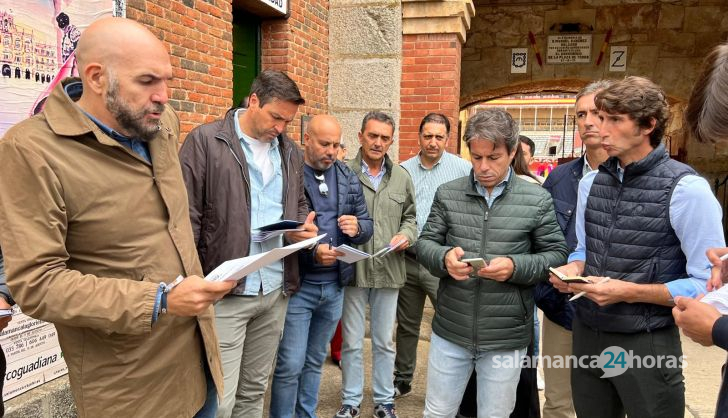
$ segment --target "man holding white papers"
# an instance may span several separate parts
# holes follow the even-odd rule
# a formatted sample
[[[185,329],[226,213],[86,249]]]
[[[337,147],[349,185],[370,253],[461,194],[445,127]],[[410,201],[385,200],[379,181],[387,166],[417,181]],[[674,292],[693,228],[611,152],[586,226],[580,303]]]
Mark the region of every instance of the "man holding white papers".
[[[308,205],[316,214],[316,223],[320,234],[328,234],[312,251],[300,251],[299,256],[301,287],[299,292],[292,296],[289,302],[271,390],[270,418],[298,417],[316,417],[321,370],[327,351],[327,345],[341,316],[345,287],[354,276],[353,266],[336,258],[341,254],[332,248],[344,244],[363,244],[371,238],[373,231],[373,223],[368,214],[366,203],[358,177],[345,165],[336,159],[341,140],[341,127],[334,117],[327,115],[318,115],[311,118],[304,136],[304,183]]]
[[[200,126],[190,133],[180,151],[182,169],[189,196],[191,220],[196,244],[205,275],[225,261],[265,252],[283,245],[283,237],[288,242],[296,242],[316,236],[317,227],[313,224],[314,213],[309,214],[303,187],[303,157],[297,146],[284,135],[285,128],[294,118],[300,104],[305,103],[294,81],[282,72],[265,70],[253,81],[247,109],[239,108],[229,111],[224,119]],[[282,331],[288,299],[299,287],[298,255],[292,254],[249,275],[228,295],[215,305],[216,323],[219,336],[224,376],[224,393],[217,417],[235,417],[254,418],[263,416],[263,402],[270,372]],[[284,219],[306,221],[301,232],[290,232],[263,242],[253,242],[250,231]]]
[[[551,283],[563,292],[586,292],[585,296],[573,302],[576,308],[573,320],[573,356],[600,356],[608,347],[617,346],[633,356],[668,359],[659,367],[631,367],[618,376],[603,378],[601,368],[580,367],[572,368],[572,392],[577,416],[605,418],[628,416],[641,417],[683,417],[685,400],[680,337],[671,312],[674,299],[679,296],[693,296],[705,292],[708,273],[707,247],[724,246],[721,210],[708,183],[690,167],[670,158],[662,141],[669,117],[669,107],[664,90],[646,78],[631,76],[613,83],[596,94],[595,103],[599,111],[601,144],[610,157],[595,171],[589,172],[580,180],[576,215],[577,248],[569,257],[570,263],[558,269],[568,276],[590,276],[594,282],[610,276],[610,281],[593,284],[566,284],[552,276]]]
[[[342,359],[342,405],[335,418],[359,417],[364,383],[362,354],[365,331],[365,311],[368,303],[370,307],[370,331],[372,343],[373,367],[372,387],[375,406],[375,416],[386,418],[396,417],[394,409],[394,388],[392,382],[395,355],[392,335],[396,313],[398,290],[405,284],[405,267],[403,250],[414,243],[417,238],[414,187],[408,173],[398,165],[393,163],[386,154],[393,141],[395,125],[393,119],[383,112],[369,112],[363,119],[361,131],[358,136],[361,147],[356,157],[347,164],[357,175],[362,185],[369,213],[374,221],[374,235],[371,240],[358,248],[372,255],[383,247],[407,240],[389,254],[365,259],[356,263],[355,283],[345,289],[342,323],[343,336]]]

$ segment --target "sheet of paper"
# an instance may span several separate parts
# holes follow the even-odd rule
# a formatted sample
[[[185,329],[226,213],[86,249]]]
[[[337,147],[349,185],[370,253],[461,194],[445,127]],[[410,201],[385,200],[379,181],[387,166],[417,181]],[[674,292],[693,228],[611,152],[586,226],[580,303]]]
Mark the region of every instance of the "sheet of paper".
[[[341,252],[346,255],[337,257],[337,259],[343,261],[347,263],[352,264],[367,258],[372,257],[367,253],[350,246],[344,244],[334,248],[336,250]]]
[[[700,300],[714,307],[723,315],[728,315],[728,285],[724,285],[724,286],[717,290],[708,293]]]
[[[327,235],[323,234],[316,237],[293,244],[268,251],[260,254],[227,261],[221,264],[206,276],[204,280],[213,281],[238,281],[257,270],[300,250],[312,246]]]
[[[250,236],[253,242],[262,242],[278,236],[282,235],[287,232],[296,231],[300,231],[303,229],[281,229],[283,230],[262,231],[254,233]]]
[[[387,245],[373,254],[370,254],[345,244],[333,248],[344,253],[346,255],[337,257],[337,259],[351,264],[355,263],[364,259],[383,256],[393,251],[405,242],[405,240],[401,240],[393,246]]]

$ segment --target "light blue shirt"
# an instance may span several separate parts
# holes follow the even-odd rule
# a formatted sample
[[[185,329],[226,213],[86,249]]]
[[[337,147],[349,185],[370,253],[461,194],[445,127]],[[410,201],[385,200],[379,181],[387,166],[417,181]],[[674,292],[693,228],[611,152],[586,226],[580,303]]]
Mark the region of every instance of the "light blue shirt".
[[[412,178],[415,188],[417,223],[418,237],[421,232],[426,222],[429,215],[436,190],[441,185],[450,181],[469,175],[472,168],[472,164],[450,153],[445,152],[430,170],[422,165],[419,154],[401,163],[401,166],[407,170]]]
[[[686,175],[676,185],[671,197],[669,210],[670,222],[681,244],[681,248],[687,259],[686,269],[689,277],[668,282],[666,285],[672,297],[681,296],[695,297],[706,292],[706,283],[710,275],[710,269],[705,268],[709,263],[706,254],[708,248],[725,246],[722,225],[722,210],[705,178],[694,175]],[[575,230],[578,241],[577,247],[569,257],[568,262],[586,260],[586,251],[585,242],[586,238],[584,217],[587,198],[598,170],[593,170],[580,180],[576,213]],[[617,174],[622,181],[623,171],[620,166]]]
[[[372,175],[369,171],[369,167],[366,163],[362,157],[362,172],[367,176],[371,183],[375,191],[377,191],[380,184],[383,178],[386,173],[386,169],[385,160],[382,161],[381,169],[377,175]]]
[[[489,208],[491,208],[496,198],[500,196],[503,192],[508,184],[508,180],[512,174],[512,169],[509,165],[508,172],[502,181],[494,187],[490,194],[487,189],[481,185],[475,180],[476,189],[485,199]]]
[[[263,180],[262,168],[256,166],[252,149],[250,144],[256,140],[249,137],[242,132],[239,125],[238,110],[234,118],[236,132],[240,140],[248,166],[250,182],[250,201],[251,228],[255,229],[282,220],[283,212],[283,185],[282,162],[277,137],[272,141],[268,154],[269,160],[273,167],[274,173],[271,179],[265,184]],[[258,295],[261,290],[264,295],[279,289],[283,286],[283,261],[279,260],[247,276],[244,295],[251,296]],[[283,245],[282,235],[260,243],[250,242],[250,255],[254,255],[274,249]]]

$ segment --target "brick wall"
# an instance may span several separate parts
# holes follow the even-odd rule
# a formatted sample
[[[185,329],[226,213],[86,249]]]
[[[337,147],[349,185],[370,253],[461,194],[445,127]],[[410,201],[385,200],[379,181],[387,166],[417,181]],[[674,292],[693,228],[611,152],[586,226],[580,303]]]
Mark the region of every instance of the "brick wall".
[[[403,59],[401,89],[401,115],[399,133],[399,160],[404,161],[419,152],[418,139],[418,128],[423,117],[430,112],[444,113],[449,119],[451,124],[451,134],[447,150],[454,153],[457,148],[457,128],[459,108],[460,84],[461,44],[456,34],[420,34],[420,35],[403,35]]]
[[[297,84],[307,104],[301,106],[294,122],[289,125],[288,132],[296,141],[300,141],[301,114],[319,114],[328,112],[329,41],[328,16],[329,0],[290,0],[290,16],[287,20],[279,19],[264,21],[262,27],[261,61],[263,69],[275,69],[286,72]]]
[[[182,132],[181,141],[195,126],[220,118],[232,104],[232,5],[230,0],[127,0],[127,17],[143,23],[169,46],[175,79],[170,84],[170,103],[179,114]]]

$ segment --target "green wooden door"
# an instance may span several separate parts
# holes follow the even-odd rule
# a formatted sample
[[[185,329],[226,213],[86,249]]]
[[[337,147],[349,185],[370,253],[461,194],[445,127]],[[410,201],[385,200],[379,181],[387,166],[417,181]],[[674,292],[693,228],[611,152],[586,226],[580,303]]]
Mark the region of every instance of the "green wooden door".
[[[249,94],[250,86],[255,77],[258,75],[260,67],[260,19],[256,16],[240,11],[236,10],[233,15],[233,105],[238,106],[242,99]]]

